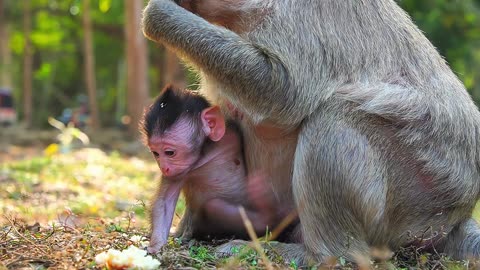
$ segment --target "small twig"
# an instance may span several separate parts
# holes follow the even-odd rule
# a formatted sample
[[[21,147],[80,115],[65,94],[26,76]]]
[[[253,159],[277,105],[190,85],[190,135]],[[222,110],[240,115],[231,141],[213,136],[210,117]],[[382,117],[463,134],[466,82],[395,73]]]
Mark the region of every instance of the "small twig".
[[[212,263],[207,262],[200,260],[196,258],[191,257],[181,253],[177,254],[177,256],[184,258],[186,260],[192,260],[205,266],[210,266],[214,267],[216,266]]]
[[[19,232],[15,226],[14,222],[9,218],[7,217],[5,217],[9,222],[11,224],[12,228],[16,234],[29,243],[34,246],[36,246],[36,244],[31,241],[32,240],[27,239],[24,235]]]
[[[26,258],[22,255],[20,255],[21,257],[19,258],[14,260],[6,265],[7,269],[16,264],[20,262],[25,261]]]
[[[24,256],[6,265],[8,269],[20,262],[27,261],[29,263],[39,263],[43,264],[52,262],[50,260],[46,260],[34,258]]]
[[[56,233],[55,228],[56,227],[52,227],[51,232],[50,232],[45,236],[41,238],[38,238],[43,241],[46,240],[51,237]]]
[[[132,224],[133,215],[131,211],[130,210],[127,214],[128,226],[127,224],[126,232],[129,232],[130,230],[131,222]]]
[[[197,262],[200,263],[204,263],[204,262],[196,258],[191,257],[181,253],[178,253],[177,256],[181,257],[188,260],[192,260]]]
[[[446,269],[446,268],[442,263],[441,261],[437,261],[433,266],[431,269]],[[440,268],[436,268],[439,266],[440,266]]]
[[[239,207],[239,211],[245,226],[249,235],[252,240],[252,243],[253,247],[261,257],[264,262],[266,266],[266,269],[273,270],[271,263],[264,252],[262,247],[255,232],[252,224],[248,217],[244,208],[243,207]]]
[[[1,238],[3,240],[5,240],[5,242],[8,242],[7,238],[8,234],[12,231],[12,226],[11,226],[6,233],[3,234]],[[1,242],[2,245],[4,242]]]
[[[280,224],[275,227],[270,236],[266,235],[266,240],[268,241],[276,239],[298,216],[298,215],[297,211],[291,211],[280,223]]]
[[[80,234],[81,232],[81,231],[74,227],[67,224],[61,224],[59,225],[63,228],[63,232],[67,232],[67,229],[71,231],[72,232],[74,232]]]

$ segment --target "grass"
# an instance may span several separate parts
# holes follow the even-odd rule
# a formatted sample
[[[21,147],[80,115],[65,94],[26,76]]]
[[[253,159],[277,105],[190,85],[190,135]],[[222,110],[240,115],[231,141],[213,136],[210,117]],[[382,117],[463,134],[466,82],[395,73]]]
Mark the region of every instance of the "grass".
[[[148,236],[148,221],[146,208],[160,177],[156,164],[150,160],[122,156],[117,153],[107,154],[97,149],[86,148],[65,154],[60,154],[37,156],[18,161],[9,161],[0,165],[0,210],[3,214],[0,218],[0,270],[9,269],[102,269],[94,263],[97,254],[112,248],[122,250],[131,245],[142,246],[146,242],[139,242],[138,238]],[[295,263],[285,263],[267,244],[265,249],[258,245],[250,247],[238,247],[232,250],[234,257],[220,258],[215,255],[214,247],[223,241],[203,242],[191,241],[183,243],[178,239],[171,239],[158,257],[163,268],[177,269],[182,268],[213,269],[220,267],[238,269],[276,269],[280,268],[299,269]],[[368,267],[380,269],[466,269],[468,265],[462,262],[455,262],[436,254],[422,254],[413,249],[405,249],[395,254],[388,262],[372,264]],[[358,269],[341,258],[337,258],[328,263],[338,269]],[[174,221],[174,225],[178,223],[178,218],[184,211],[184,203],[182,200],[177,207],[178,215]],[[478,217],[478,209],[474,213]]]
[[[151,195],[145,190],[153,190],[157,185],[159,178],[155,164],[135,158],[124,159],[117,154],[108,155],[97,149],[83,149],[83,150],[63,155],[56,155],[49,157],[37,157],[27,160],[3,164],[0,168],[0,182],[3,187],[0,191],[0,208],[5,213],[14,215],[26,220],[33,220],[42,223],[47,223],[56,220],[67,212],[75,213],[79,222],[84,218],[96,217],[107,218],[124,218],[128,215],[134,215],[133,220],[137,222],[140,227],[145,226],[145,204]]]
[[[97,269],[94,258],[98,254],[111,248],[122,250],[133,244],[139,246],[146,243],[135,243],[131,238],[149,236],[148,228],[147,205],[160,179],[159,171],[154,161],[121,156],[117,153],[107,154],[98,149],[86,148],[66,154],[35,156],[25,160],[3,162],[0,167],[0,210],[3,214],[0,218],[0,270],[21,268],[30,269],[78,269],[82,268]],[[163,266],[174,268],[182,267],[207,268],[214,268],[228,261],[217,258],[212,250],[215,243],[188,242],[184,243],[172,239],[159,258]],[[185,209],[185,202],[181,199],[177,206],[177,216],[174,221],[174,227]],[[261,265],[260,260],[251,259],[246,263],[250,267]],[[243,262],[236,262],[237,267]]]

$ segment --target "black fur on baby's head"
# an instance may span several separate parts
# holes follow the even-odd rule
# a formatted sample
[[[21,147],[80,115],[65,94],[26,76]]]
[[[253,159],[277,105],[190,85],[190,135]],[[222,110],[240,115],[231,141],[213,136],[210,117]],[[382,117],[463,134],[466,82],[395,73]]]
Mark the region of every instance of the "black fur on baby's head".
[[[193,121],[198,121],[203,110],[211,106],[207,99],[203,96],[190,90],[182,90],[168,84],[155,99],[153,103],[145,110],[143,118],[140,124],[140,128],[145,140],[148,140],[153,135],[161,135],[171,127],[175,123],[184,117]]]

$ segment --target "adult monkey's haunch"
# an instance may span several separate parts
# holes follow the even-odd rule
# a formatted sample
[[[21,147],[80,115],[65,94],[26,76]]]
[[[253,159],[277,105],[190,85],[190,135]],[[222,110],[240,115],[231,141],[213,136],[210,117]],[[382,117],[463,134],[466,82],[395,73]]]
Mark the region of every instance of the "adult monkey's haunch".
[[[199,70],[203,76],[202,90],[220,101],[227,101],[243,112],[242,126],[245,139],[245,153],[248,172],[261,171],[267,175],[281,204],[298,208],[306,256],[322,262],[326,257],[345,255],[352,261],[356,256],[368,256],[371,247],[387,247],[393,250],[411,244],[434,248],[456,258],[478,257],[480,252],[480,230],[470,215],[479,196],[480,183],[479,166],[480,114],[464,88],[432,45],[393,0],[314,0],[195,0],[175,2],[171,0],[151,0],[144,13],[144,32],[151,39],[162,43],[174,50]]]

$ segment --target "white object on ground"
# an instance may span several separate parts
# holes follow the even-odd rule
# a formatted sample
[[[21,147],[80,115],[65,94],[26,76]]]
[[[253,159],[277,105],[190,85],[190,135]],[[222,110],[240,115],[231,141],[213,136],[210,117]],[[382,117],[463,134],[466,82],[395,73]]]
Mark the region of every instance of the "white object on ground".
[[[128,249],[121,251],[113,249],[110,249],[97,255],[95,258],[97,265],[105,265],[109,270],[124,269],[138,269],[145,270],[156,269],[160,266],[160,262],[149,255],[147,255],[147,252],[132,245],[128,247]]]

